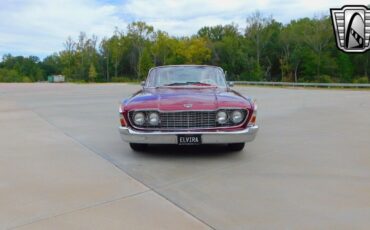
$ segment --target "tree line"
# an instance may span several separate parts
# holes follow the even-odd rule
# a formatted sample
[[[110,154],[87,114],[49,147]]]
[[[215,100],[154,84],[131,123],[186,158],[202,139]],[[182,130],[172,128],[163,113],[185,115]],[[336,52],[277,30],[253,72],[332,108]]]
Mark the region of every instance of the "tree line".
[[[174,64],[206,64],[220,66],[227,72],[228,80],[269,81],[302,82],[341,82],[368,83],[370,66],[369,59],[369,53],[357,54],[347,54],[337,49],[330,17],[326,16],[293,20],[287,24],[283,24],[270,17],[266,17],[259,12],[255,12],[247,17],[245,27],[241,28],[235,24],[202,27],[195,35],[179,37],[170,36],[167,32],[155,29],[144,22],[134,22],[128,25],[126,32],[117,28],[111,37],[100,40],[95,36],[88,37],[83,31],[77,39],[68,38],[64,43],[64,49],[41,60],[34,56],[28,57],[5,55],[0,63],[0,82],[32,82],[46,80],[48,75],[61,74],[69,81],[85,82],[138,81],[145,79],[149,69],[155,66]]]

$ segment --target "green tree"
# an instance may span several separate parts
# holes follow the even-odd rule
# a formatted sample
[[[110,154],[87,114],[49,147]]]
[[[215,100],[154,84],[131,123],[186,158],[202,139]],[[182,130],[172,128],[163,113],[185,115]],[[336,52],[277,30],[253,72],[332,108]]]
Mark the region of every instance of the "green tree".
[[[154,64],[150,55],[150,53],[148,49],[144,49],[143,53],[140,57],[139,64],[138,70],[139,68],[139,79],[144,80],[147,75],[148,71],[154,66]]]
[[[183,56],[185,59],[185,63],[190,64],[201,64],[206,62],[210,59],[211,55],[211,51],[206,45],[206,40],[202,38],[194,37],[190,39],[183,40],[184,45],[182,47],[183,49],[179,51],[179,54]]]
[[[54,74],[61,74],[62,72],[62,65],[60,56],[56,53],[52,54],[53,55],[48,56],[42,61],[41,66],[44,71],[44,74],[47,76]]]
[[[262,15],[259,11],[257,11],[250,15],[247,19],[247,26],[245,30],[245,35],[250,44],[251,49],[254,48],[255,57],[254,72],[254,78],[259,79],[263,77],[262,73],[261,58],[263,52],[264,52],[268,42],[270,41],[272,35],[271,31],[265,30],[272,22],[272,17],[266,17]]]
[[[304,35],[301,29],[304,22],[304,20],[297,20],[299,21],[292,20],[289,24],[282,28],[279,38],[279,41],[281,49],[281,54],[279,58],[279,62],[281,70],[281,77],[283,81],[291,81],[298,82],[298,75],[299,65],[301,64],[302,52],[302,46],[303,46],[302,42]]]
[[[239,27],[235,24],[230,24],[228,25],[219,25],[212,27],[205,27],[201,28],[198,32],[198,36],[203,38],[207,41],[206,46],[210,49],[211,53],[211,57],[209,61],[210,64],[220,66],[228,72],[229,79],[239,79],[239,76],[243,74],[243,72],[248,72],[247,59],[248,56],[246,46],[246,42],[244,37],[239,33]]]
[[[97,73],[94,65],[92,64],[90,64],[88,76],[90,82],[95,82],[97,78]]]
[[[172,38],[165,32],[161,31],[157,31],[154,36],[154,40],[152,45],[151,46],[151,51],[153,55],[154,59],[154,63],[157,65],[164,65],[168,64],[170,59],[173,54],[174,56],[174,48],[176,45],[176,39]]]
[[[141,57],[143,53],[145,47],[149,45],[150,39],[152,39],[154,29],[152,26],[148,25],[144,22],[138,21],[139,22],[134,22],[128,25],[127,39],[130,46],[129,52],[130,60],[131,65],[134,66],[134,71],[139,79],[141,74],[140,69],[139,60],[141,60]]]
[[[3,60],[1,63],[0,68],[4,68],[3,74],[7,73],[10,76],[2,76],[3,81],[10,82],[12,78],[15,82],[27,81],[25,82],[34,81],[40,81],[45,80],[44,73],[42,68],[41,63],[38,57],[32,56],[27,57],[19,56],[14,57],[10,55],[4,55]]]
[[[276,21],[271,17],[266,17],[257,11],[247,17],[247,24],[243,29],[234,24],[202,27],[194,36],[173,37],[164,31],[155,31],[152,26],[140,21],[129,24],[125,33],[117,27],[113,36],[103,38],[99,44],[96,36],[88,36],[82,32],[75,40],[70,37],[64,42],[64,49],[47,57],[42,61],[33,56],[28,57],[5,55],[0,63],[0,81],[12,82],[31,81],[39,81],[46,80],[47,75],[63,73],[69,81],[110,81],[112,76],[139,80],[145,78],[147,72],[152,66],[174,64],[208,64],[220,66],[228,72],[229,79],[248,80],[324,82],[369,82],[370,53],[351,55],[345,54],[336,48],[330,20],[327,16],[294,20],[286,24],[282,24]]]
[[[317,18],[308,21],[305,25],[303,29],[304,33],[304,42],[311,48],[315,55],[316,69],[316,76],[318,77],[322,74],[321,69],[322,71],[322,63],[325,56],[326,49],[325,48],[329,45],[329,41],[333,39],[331,28],[332,28],[331,23],[329,17],[325,16],[321,18]]]
[[[349,57],[349,55],[342,52],[341,51],[338,57],[338,66],[340,81],[343,82],[352,82],[353,72],[353,65]]]

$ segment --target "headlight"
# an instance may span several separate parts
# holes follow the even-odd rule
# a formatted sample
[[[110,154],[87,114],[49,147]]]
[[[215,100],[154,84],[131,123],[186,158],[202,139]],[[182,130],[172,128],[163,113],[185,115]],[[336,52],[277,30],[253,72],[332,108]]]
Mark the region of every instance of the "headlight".
[[[244,118],[243,113],[241,111],[237,110],[236,110],[232,112],[231,118],[232,122],[236,124],[242,122],[242,121]]]
[[[219,111],[216,116],[216,121],[220,124],[225,124],[227,121],[227,113],[224,111]]]
[[[145,117],[144,113],[140,112],[139,112],[135,114],[134,117],[134,122],[135,124],[140,126],[144,124],[145,122]]]
[[[159,124],[159,117],[158,113],[154,112],[152,113],[150,113],[149,116],[149,124],[153,126],[155,126]]]

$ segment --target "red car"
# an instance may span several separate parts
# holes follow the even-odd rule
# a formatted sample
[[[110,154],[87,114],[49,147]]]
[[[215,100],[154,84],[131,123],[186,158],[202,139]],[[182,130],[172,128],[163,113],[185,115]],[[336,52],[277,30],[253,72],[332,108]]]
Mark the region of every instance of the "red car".
[[[231,89],[232,84],[228,84],[225,79],[225,74],[221,67],[201,65],[172,65],[152,68],[149,73],[146,81],[142,83],[143,88],[132,96],[122,102],[119,111],[121,125],[119,129],[122,139],[130,143],[131,149],[139,151],[143,150],[150,144],[168,144],[189,145],[212,144],[227,144],[232,151],[241,151],[247,142],[254,140],[258,130],[256,123],[257,106],[255,102]]]

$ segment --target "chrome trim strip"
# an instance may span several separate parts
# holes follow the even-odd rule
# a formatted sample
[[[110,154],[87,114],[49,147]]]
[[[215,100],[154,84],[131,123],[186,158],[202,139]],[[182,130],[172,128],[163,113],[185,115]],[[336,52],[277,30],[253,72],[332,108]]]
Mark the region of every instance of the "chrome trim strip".
[[[225,131],[203,132],[168,132],[154,131],[150,132],[140,131],[134,130],[128,127],[119,127],[119,130],[122,140],[131,143],[156,144],[177,144],[177,135],[182,134],[193,135],[201,135],[203,145],[204,144],[219,144],[240,143],[249,142],[254,140],[260,127],[256,126],[250,126],[245,129],[236,131]]]
[[[184,110],[162,110],[155,108],[137,109],[131,110],[127,112],[130,112],[135,111],[133,112],[140,111],[149,111],[166,112],[185,112],[215,112],[221,110],[228,110],[226,109],[235,110],[247,110],[249,113],[248,109],[237,107],[219,107],[218,109],[214,110],[194,110],[190,109]]]
[[[216,129],[233,128],[237,128],[243,126],[247,120],[249,116],[249,112],[250,113],[248,109],[241,108],[227,107],[222,107],[216,110],[188,110],[166,111],[161,112],[161,110],[155,109],[143,109],[127,111],[127,114],[130,125],[134,128],[138,130],[145,130],[150,131],[155,130],[159,131],[164,130],[212,130]],[[168,113],[185,112],[217,112],[223,110],[243,110],[247,112],[243,121],[237,125],[231,126],[220,126],[210,127],[204,128],[206,127],[202,127],[196,128],[198,127],[186,128],[176,128],[178,127],[170,128],[160,128],[152,127],[154,128],[139,127],[135,125],[133,121],[132,121],[129,113],[132,112],[134,113],[143,111],[148,112]]]

